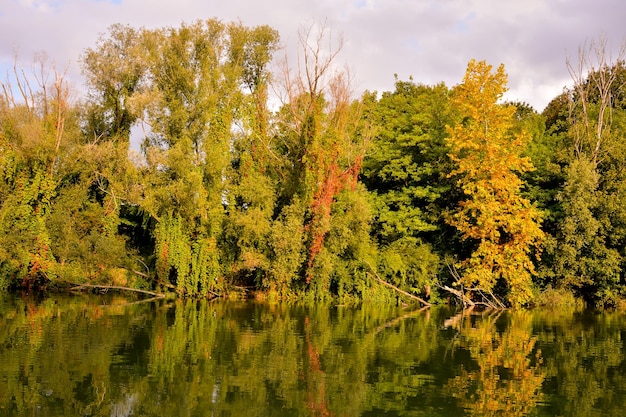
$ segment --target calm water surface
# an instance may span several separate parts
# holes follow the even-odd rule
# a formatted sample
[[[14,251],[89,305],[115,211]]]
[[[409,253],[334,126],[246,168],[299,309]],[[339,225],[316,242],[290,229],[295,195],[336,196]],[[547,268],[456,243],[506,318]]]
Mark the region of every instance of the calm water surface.
[[[43,299],[0,296],[0,416],[499,416],[626,416],[625,314],[562,311],[456,313],[445,308],[416,310],[377,306],[346,307],[336,306],[267,305],[254,302],[158,301],[128,305],[129,299],[113,296],[80,296]]]

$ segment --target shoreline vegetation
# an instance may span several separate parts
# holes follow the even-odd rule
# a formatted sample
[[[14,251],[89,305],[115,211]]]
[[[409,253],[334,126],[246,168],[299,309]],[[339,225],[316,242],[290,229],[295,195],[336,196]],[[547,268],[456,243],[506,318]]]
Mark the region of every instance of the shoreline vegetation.
[[[254,297],[267,299],[351,302],[410,302],[425,306],[444,302],[493,308],[577,305],[599,308],[623,308],[626,261],[626,72],[624,47],[615,61],[609,61],[606,38],[581,46],[578,58],[565,61],[573,82],[541,112],[524,103],[502,101],[507,85],[506,68],[471,59],[461,83],[451,87],[396,79],[395,91],[355,92],[350,73],[337,67],[342,44],[326,27],[312,26],[299,32],[300,53],[295,63],[279,59],[280,35],[269,26],[251,27],[212,19],[157,30],[115,25],[80,57],[87,84],[84,96],[75,97],[64,73],[39,56],[30,75],[17,63],[0,89],[0,290],[126,291],[150,297]]]

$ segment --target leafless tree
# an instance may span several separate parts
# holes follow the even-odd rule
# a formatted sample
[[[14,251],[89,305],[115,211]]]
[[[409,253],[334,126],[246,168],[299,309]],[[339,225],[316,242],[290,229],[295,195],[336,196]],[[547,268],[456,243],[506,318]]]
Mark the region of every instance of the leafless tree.
[[[606,37],[602,36],[597,40],[585,44],[579,48],[577,62],[573,62],[567,57],[566,64],[574,84],[573,88],[575,95],[570,103],[570,117],[574,117],[575,109],[581,106],[583,129],[575,129],[575,151],[579,155],[585,151],[587,144],[591,152],[590,159],[596,167],[606,134],[610,129],[612,121],[612,92],[616,86],[618,72],[615,63],[623,62],[626,55],[626,44],[622,43],[617,56],[614,60],[609,49]],[[598,114],[594,117],[589,109],[591,95],[598,98]]]

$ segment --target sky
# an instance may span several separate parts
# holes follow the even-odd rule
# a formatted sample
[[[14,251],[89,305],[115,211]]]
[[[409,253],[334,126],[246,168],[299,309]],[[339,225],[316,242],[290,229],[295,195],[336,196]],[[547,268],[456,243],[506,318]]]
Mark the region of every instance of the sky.
[[[604,37],[612,59],[617,57],[626,37],[626,2],[622,0],[0,0],[0,80],[5,81],[16,57],[23,68],[30,69],[36,56],[43,54],[61,70],[67,69],[67,78],[78,93],[84,88],[79,59],[85,49],[94,47],[98,38],[113,24],[120,23],[139,28],[175,27],[201,19],[217,18],[225,22],[239,21],[246,26],[268,25],[279,31],[284,52],[280,56],[293,54],[298,44],[298,32],[323,23],[335,36],[344,38],[337,64],[346,65],[354,79],[354,91],[393,91],[395,73],[401,81],[412,78],[415,82],[430,85],[442,82],[449,86],[460,84],[470,59],[484,60],[496,67],[502,62],[509,77],[507,100],[527,102],[540,112],[551,99],[572,84],[565,59],[577,62],[579,49]]]

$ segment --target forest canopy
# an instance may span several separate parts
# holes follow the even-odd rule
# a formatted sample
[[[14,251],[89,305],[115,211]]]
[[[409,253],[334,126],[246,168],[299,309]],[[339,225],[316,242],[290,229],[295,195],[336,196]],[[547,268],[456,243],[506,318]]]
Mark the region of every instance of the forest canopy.
[[[624,57],[608,62],[603,39],[581,48],[578,62],[566,62],[573,83],[540,113],[525,103],[502,101],[507,85],[506,66],[471,60],[461,83],[452,87],[396,79],[394,91],[355,93],[348,70],[337,69],[341,46],[325,28],[301,31],[299,61],[276,64],[280,49],[279,34],[269,26],[252,27],[210,19],[156,30],[114,24],[80,59],[87,86],[85,95],[74,99],[64,73],[42,61],[32,77],[16,66],[0,93],[0,290],[62,288],[83,284],[126,287],[190,297],[217,297],[239,292],[257,292],[274,299],[390,301],[410,296],[427,305],[453,295],[464,303],[514,307],[538,305],[557,295],[563,299],[579,298],[594,306],[615,307],[624,296],[626,225],[626,101]]]

